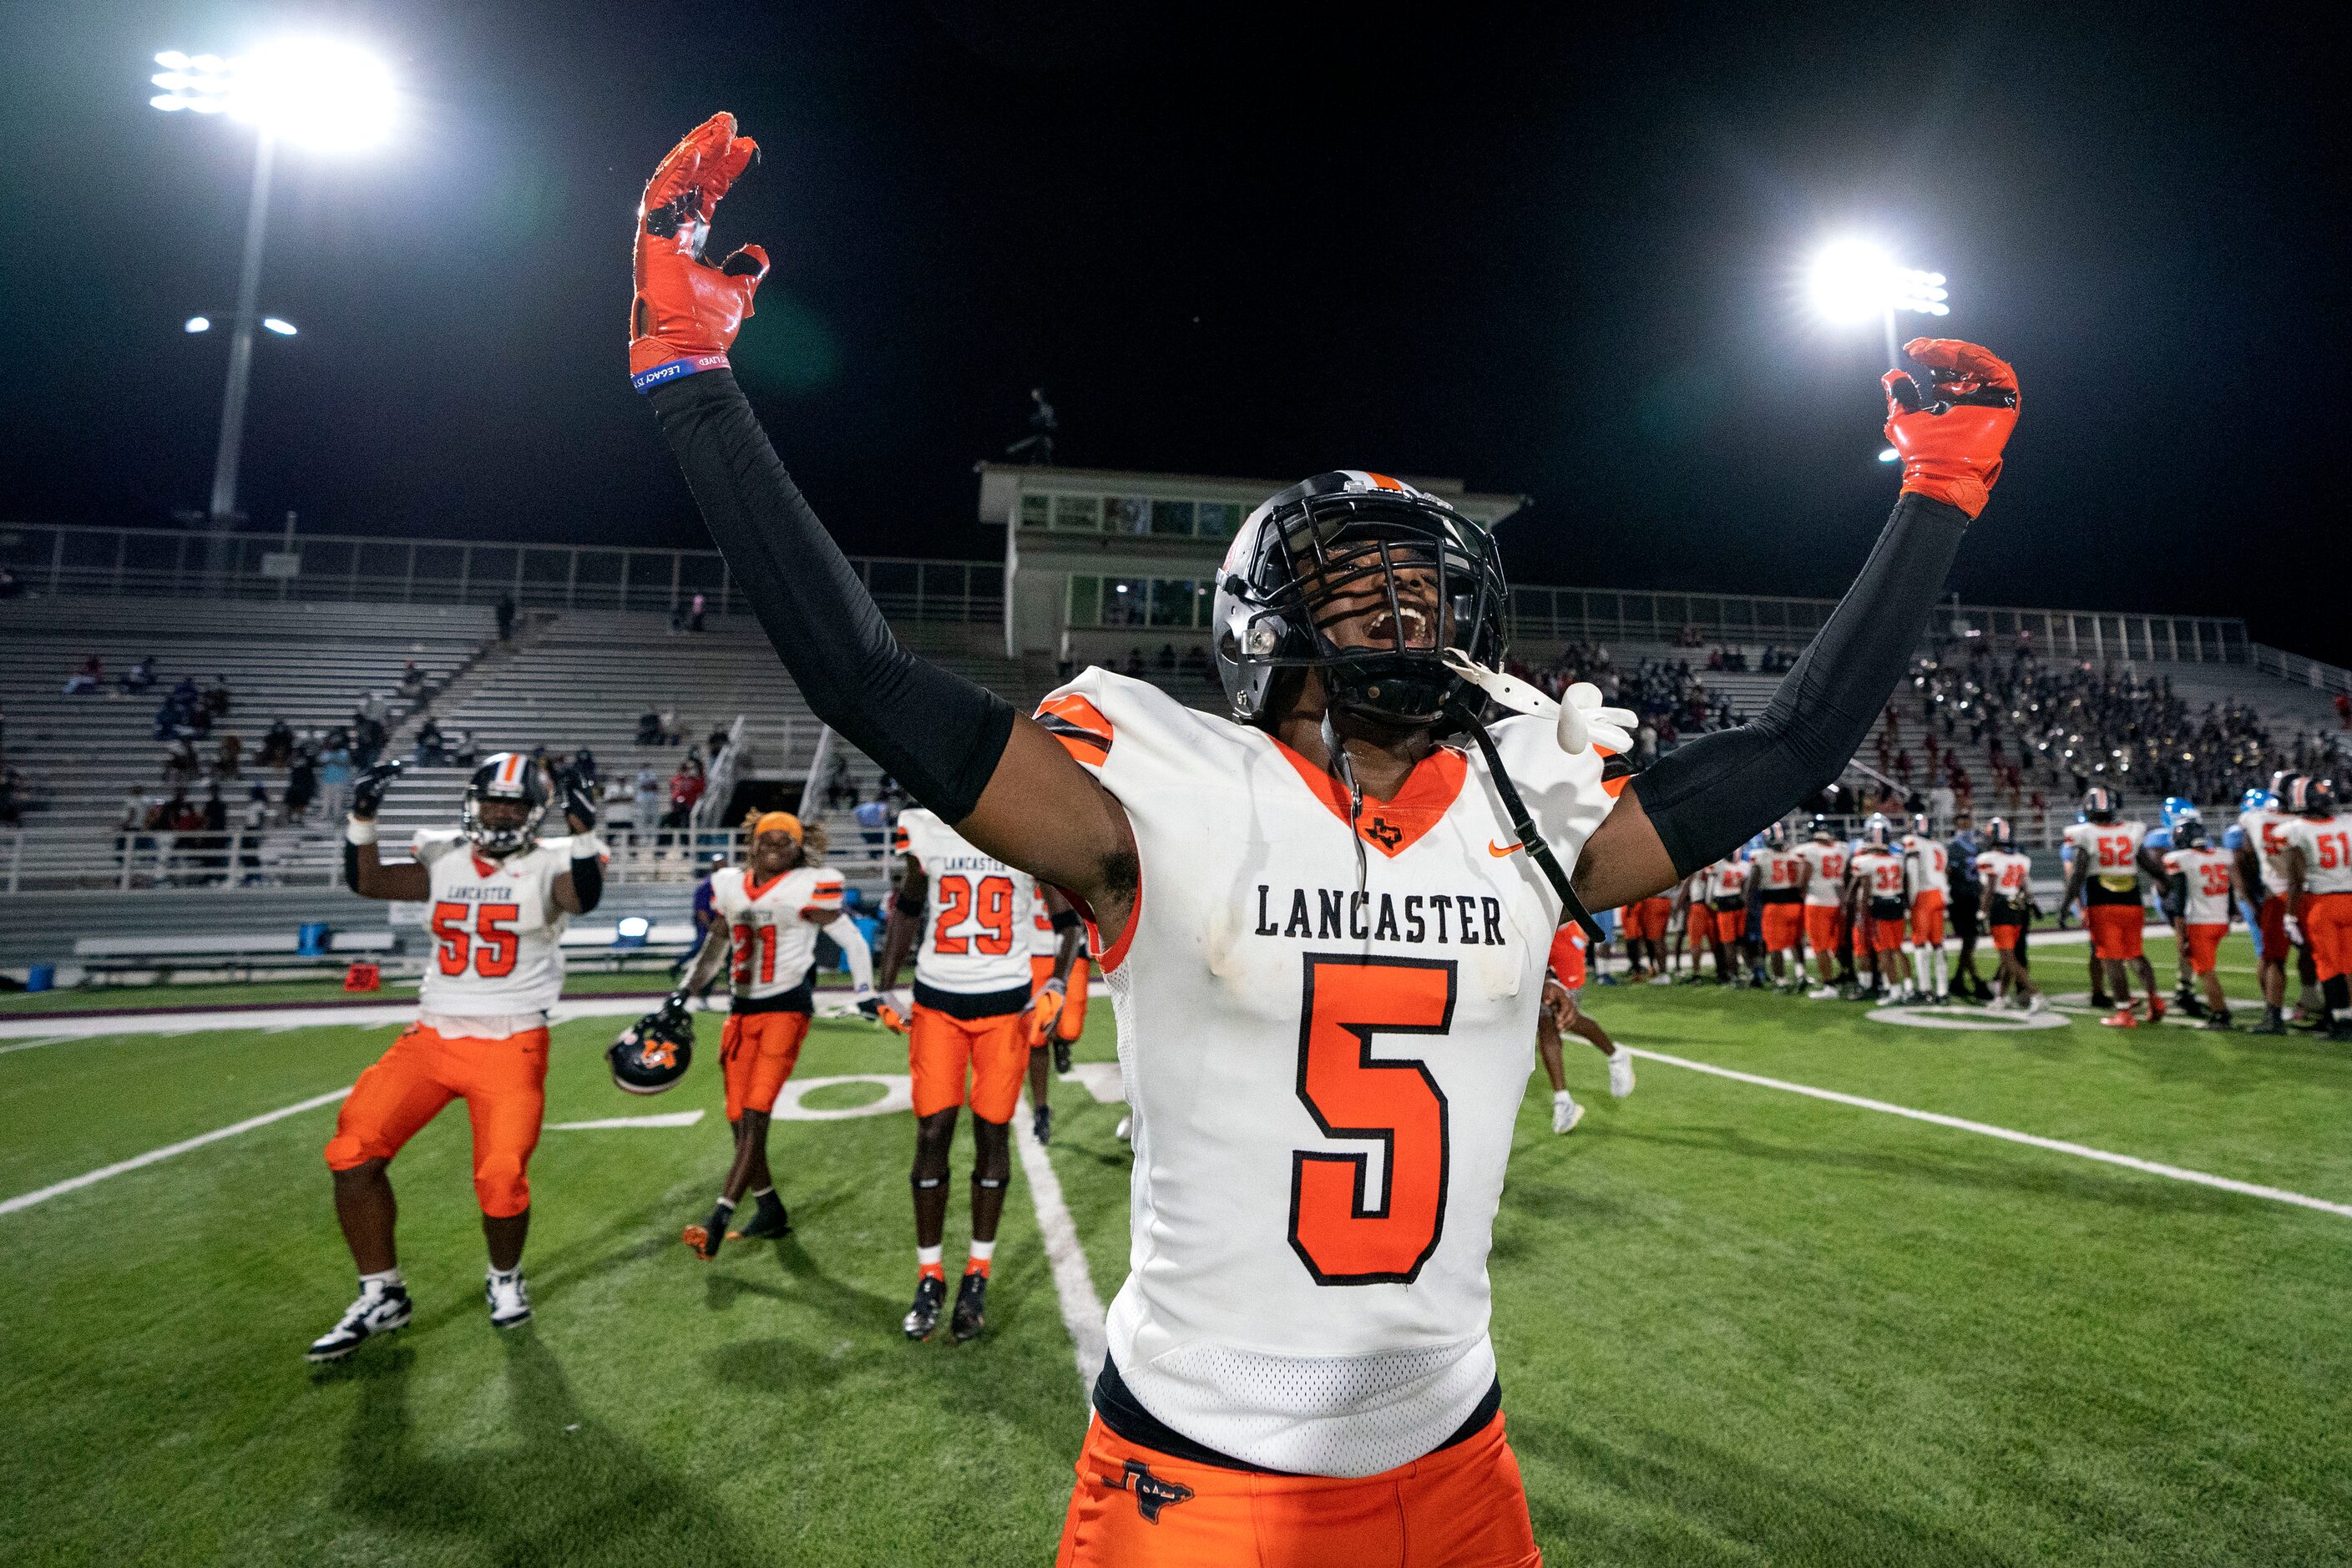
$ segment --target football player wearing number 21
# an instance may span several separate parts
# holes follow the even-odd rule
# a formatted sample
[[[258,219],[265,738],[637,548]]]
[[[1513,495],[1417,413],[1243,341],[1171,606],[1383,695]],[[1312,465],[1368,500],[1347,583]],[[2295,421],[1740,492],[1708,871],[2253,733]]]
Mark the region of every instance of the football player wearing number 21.
[[[309,1352],[310,1361],[340,1360],[373,1335],[404,1326],[413,1309],[394,1250],[395,1204],[386,1168],[404,1144],[455,1099],[466,1100],[473,1134],[473,1173],[490,1262],[485,1291],[494,1326],[512,1329],[532,1315],[520,1262],[530,1215],[527,1167],[541,1130],[549,1041],[546,1012],[562,992],[562,936],[569,916],[593,911],[601,899],[603,847],[593,833],[596,816],[593,790],[568,773],[555,787],[532,758],[512,751],[489,756],[468,779],[459,830],[418,832],[410,861],[384,864],[379,858],[375,816],[401,765],[397,761],[368,768],[355,780],[345,838],[345,884],[362,898],[429,904],[434,946],[420,985],[418,1018],[353,1085],[326,1150],[339,1219],[360,1274],[361,1294]],[[558,793],[572,837],[541,840],[537,831]]]
[[[1059,1563],[1522,1564],[1538,1560],[1488,1339],[1487,1254],[1555,930],[1654,892],[1732,851],[1839,773],[1901,677],[1966,528],[1985,502],[2017,413],[2015,374],[1981,347],[1937,339],[1907,345],[1931,384],[1888,373],[1886,436],[1903,458],[1901,495],[1855,584],[1758,721],[1695,740],[1637,776],[1622,768],[1630,720],[1582,686],[1558,703],[1503,673],[1506,584],[1495,539],[1440,500],[1372,471],[1326,472],[1269,498],[1241,527],[1218,573],[1212,634],[1231,720],[1193,712],[1147,684],[1088,669],[1029,716],[903,649],[772,450],[725,357],[770,263],[756,246],[715,261],[702,254],[716,205],[755,152],[723,112],[686,136],[646,186],[636,234],[629,365],[739,583],[811,706],[975,848],[1062,890],[1083,910],[1112,1002],[1135,1138],[1129,1273],[1108,1313],[1108,1349],[1060,1542]]]

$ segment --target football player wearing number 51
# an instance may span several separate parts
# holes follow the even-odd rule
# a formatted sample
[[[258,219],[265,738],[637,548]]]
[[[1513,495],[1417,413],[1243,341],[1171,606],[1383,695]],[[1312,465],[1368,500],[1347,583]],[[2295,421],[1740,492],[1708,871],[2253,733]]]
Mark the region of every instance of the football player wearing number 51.
[[[339,1220],[360,1275],[360,1294],[336,1323],[309,1347],[309,1360],[336,1361],[371,1337],[405,1325],[413,1310],[394,1249],[395,1201],[386,1168],[404,1145],[455,1098],[466,1100],[472,1129],[474,1182],[490,1261],[485,1289],[493,1325],[505,1330],[527,1321],[532,1313],[520,1264],[530,1213],[527,1166],[541,1131],[548,1046],[547,1010],[560,996],[564,975],[559,942],[570,916],[593,911],[601,898],[603,846],[594,836],[593,792],[570,774],[551,784],[540,765],[522,752],[499,752],[482,763],[467,784],[458,829],[419,831],[410,861],[382,862],[374,817],[401,764],[371,766],[354,781],[344,852],[345,884],[364,899],[428,903],[432,951],[423,973],[417,1018],[354,1084],[326,1149]],[[572,837],[541,840],[537,833],[558,793]]]
[[[1838,774],[1901,678],[1967,526],[1984,504],[2017,412],[2015,374],[1981,347],[1936,339],[1907,345],[1933,384],[1888,374],[1886,436],[1902,457],[1902,494],[1854,585],[1755,722],[1696,738],[1636,777],[1622,765],[1633,720],[1580,684],[1557,701],[1504,672],[1507,585],[1493,532],[1436,496],[1369,470],[1328,471],[1272,496],[1240,527],[1216,575],[1211,637],[1230,718],[1192,711],[1148,683],[1088,669],[1024,718],[996,696],[906,651],[776,456],[725,357],[769,263],[754,246],[709,260],[703,249],[717,203],[755,151],[722,112],[674,148],[646,186],[637,226],[629,364],[738,582],[811,706],[977,853],[1060,888],[1085,914],[1114,1009],[1134,1138],[1131,1268],[1107,1317],[1108,1348],[1059,1548],[1060,1565],[1287,1561],[1468,1568],[1538,1560],[1518,1468],[1506,1438],[1489,1319],[1488,1254],[1554,933],[1562,923],[1657,892],[1726,855]],[[1353,369],[1338,344],[1329,363],[1286,367],[1294,390]],[[1747,389],[1759,403],[1789,395],[1769,381]]]

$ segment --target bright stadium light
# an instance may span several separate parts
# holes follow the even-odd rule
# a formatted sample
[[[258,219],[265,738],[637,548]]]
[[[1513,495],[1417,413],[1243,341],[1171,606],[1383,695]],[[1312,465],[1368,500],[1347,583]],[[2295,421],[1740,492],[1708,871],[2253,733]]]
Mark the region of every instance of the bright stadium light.
[[[1883,247],[1864,239],[1843,237],[1827,245],[1816,254],[1807,275],[1807,292],[1817,313],[1832,323],[1857,323],[1876,317],[1883,321],[1887,364],[1898,363],[1897,312],[1906,312],[1939,317],[1949,314],[1949,296],[1944,273],[1898,266]]]
[[[1891,447],[1881,449],[1877,457],[1877,460],[1883,463],[1891,463],[1898,460],[1900,455],[1896,449]]]
[[[184,331],[190,334],[199,334],[209,331],[212,324],[208,317],[199,314],[191,317],[184,323]]]
[[[256,153],[208,517],[216,533],[235,526],[243,431],[257,328],[290,338],[297,329],[280,317],[260,318],[257,296],[273,159],[279,140],[326,151],[360,149],[383,141],[397,117],[398,97],[391,73],[380,60],[352,45],[326,39],[298,37],[273,41],[236,58],[169,49],[154,54],[151,105],[160,111],[226,117],[256,127]],[[209,317],[194,317],[184,327],[191,334],[210,329]]]

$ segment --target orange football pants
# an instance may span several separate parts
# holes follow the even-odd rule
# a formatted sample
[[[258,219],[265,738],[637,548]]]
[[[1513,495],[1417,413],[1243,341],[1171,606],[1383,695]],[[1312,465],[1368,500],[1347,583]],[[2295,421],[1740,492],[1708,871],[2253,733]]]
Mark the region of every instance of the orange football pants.
[[[1118,1437],[1096,1418],[1090,1424],[1065,1524],[1055,1568],[1537,1568],[1542,1560],[1534,1542],[1521,1475],[1499,1415],[1475,1436],[1396,1468],[1361,1479],[1332,1479],[1228,1469],[1182,1461]]]
[[[2104,960],[2129,960],[2143,956],[2144,911],[2140,903],[2087,904],[2085,913],[2095,957]]]
[[[734,1123],[747,1110],[768,1114],[794,1068],[811,1024],[811,1016],[797,1012],[729,1014],[722,1029],[721,1052],[727,1120]]]
[[[1018,1012],[967,1021],[919,1004],[913,1010],[908,1042],[913,1114],[919,1119],[965,1103],[967,1070],[970,1076],[970,1103],[974,1116],[1000,1124],[1013,1120],[1029,1058],[1025,1015]]]
[[[1728,945],[1736,945],[1742,942],[1745,933],[1747,910],[1743,907],[1730,910],[1717,910],[1713,911],[1714,931],[1715,939]]]
[[[2352,893],[2331,892],[2305,895],[2299,918],[2309,944],[2317,975],[2322,983],[2352,972]]]
[[[1631,907],[1631,913],[1634,918],[1629,935],[1652,942],[1662,942],[1666,937],[1672,912],[1672,900],[1666,897],[1654,896],[1639,900]]]
[[[2201,976],[2215,970],[2219,945],[2229,930],[2227,923],[2186,923],[2184,927],[2188,961],[2191,973]]]
[[[1843,934],[1842,908],[1834,905],[1809,905],[1804,906],[1808,945],[1816,953],[1824,954],[1835,952]]]
[[[1931,889],[1916,895],[1913,902],[1910,920],[1912,942],[1916,945],[1941,947],[1945,940],[1946,895],[1942,891]]]
[[[472,1132],[474,1184],[481,1212],[493,1218],[512,1217],[530,1206],[527,1166],[541,1131],[550,1032],[543,1027],[497,1039],[444,1037],[431,1027],[413,1024],[376,1062],[362,1071],[340,1110],[335,1132],[324,1149],[326,1163],[332,1171],[352,1170],[370,1160],[390,1160],[453,1099],[466,1100]]]
[[[1695,952],[1713,941],[1715,932],[1715,915],[1713,910],[1694,902],[1686,908],[1685,931],[1691,949]]]
[[[1065,1004],[1055,1026],[1055,1037],[1074,1044],[1083,1035],[1091,966],[1082,953],[1076,963],[1066,983]],[[1033,998],[1052,976],[1055,962],[1053,958],[1032,955],[1032,993]]]
[[[1765,904],[1762,908],[1762,940],[1767,952],[1784,952],[1793,949],[1803,926],[1803,906],[1795,902]]]

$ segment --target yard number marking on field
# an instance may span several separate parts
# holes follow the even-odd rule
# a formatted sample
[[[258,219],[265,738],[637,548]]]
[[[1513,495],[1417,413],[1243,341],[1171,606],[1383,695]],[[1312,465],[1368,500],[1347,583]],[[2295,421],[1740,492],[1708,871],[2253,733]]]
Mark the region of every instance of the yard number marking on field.
[[[2243,1195],[2257,1197],[2352,1218],[2352,1205],[2336,1203],[2283,1189],[2208,1173],[1968,1120],[1706,1064],[1645,1048],[1622,1047],[1636,1056],[1741,1082],[1967,1131]]]
[[[156,1149],[51,1185],[0,1202],[0,1216],[30,1207],[50,1199],[269,1124],[291,1116],[339,1102],[350,1093],[352,1086],[348,1086],[183,1141]]]

